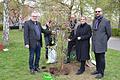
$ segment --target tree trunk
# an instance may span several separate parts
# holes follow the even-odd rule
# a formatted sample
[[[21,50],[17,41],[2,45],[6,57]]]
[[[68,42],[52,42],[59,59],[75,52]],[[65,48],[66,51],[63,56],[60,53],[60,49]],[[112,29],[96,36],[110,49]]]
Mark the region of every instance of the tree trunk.
[[[70,21],[71,13],[71,9],[68,13],[68,21]]]
[[[120,13],[119,13],[119,23],[118,23],[118,28],[120,28]],[[119,11],[120,12],[120,11]]]
[[[22,21],[23,23],[22,19],[22,15],[23,7],[25,0],[21,0],[21,2],[19,2],[20,6],[19,17],[19,30],[22,30]]]
[[[83,16],[83,8],[81,6],[80,10],[81,12],[81,16]]]
[[[20,4],[20,8],[19,17],[19,30],[22,30],[22,4]]]
[[[4,46],[7,46],[9,43],[9,19],[8,6],[8,0],[4,0],[3,5],[4,5],[3,10],[3,17],[4,15],[3,22],[3,42]]]
[[[80,1],[80,16],[83,16],[83,4],[81,0]]]

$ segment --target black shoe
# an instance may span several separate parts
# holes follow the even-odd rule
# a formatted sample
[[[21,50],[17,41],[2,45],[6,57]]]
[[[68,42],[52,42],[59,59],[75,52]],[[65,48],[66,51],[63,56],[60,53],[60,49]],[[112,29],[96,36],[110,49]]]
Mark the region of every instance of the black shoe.
[[[77,70],[79,71],[75,74],[77,75],[84,74],[82,73],[86,70]]]
[[[46,59],[48,59],[48,56],[46,54]]]
[[[40,68],[35,68],[35,71],[40,72],[41,71]]]
[[[30,74],[35,74],[35,73],[34,69],[31,69],[30,72]]]
[[[98,74],[97,74],[95,78],[98,79],[100,79],[104,76],[100,73]]]
[[[90,74],[93,75],[99,74],[98,71],[95,71]]]

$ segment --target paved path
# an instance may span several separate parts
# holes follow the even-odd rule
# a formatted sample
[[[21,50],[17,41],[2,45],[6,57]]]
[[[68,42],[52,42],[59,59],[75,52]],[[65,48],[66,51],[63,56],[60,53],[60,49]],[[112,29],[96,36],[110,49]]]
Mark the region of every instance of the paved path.
[[[111,37],[109,41],[108,42],[108,48],[116,50],[119,50],[120,52],[120,38]]]

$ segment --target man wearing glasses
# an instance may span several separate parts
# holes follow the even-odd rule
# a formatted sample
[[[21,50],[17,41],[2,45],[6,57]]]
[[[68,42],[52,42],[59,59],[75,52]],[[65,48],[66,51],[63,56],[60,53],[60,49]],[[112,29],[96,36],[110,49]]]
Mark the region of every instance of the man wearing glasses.
[[[92,28],[93,32],[92,39],[92,50],[95,54],[96,66],[96,72],[95,70],[92,74],[91,72],[92,75],[96,75],[96,77],[94,77],[99,79],[103,77],[104,76],[105,64],[105,53],[107,50],[107,42],[111,36],[111,27],[110,23],[107,19],[103,17],[102,9],[100,8],[96,8],[95,11],[95,19],[93,20],[93,24]]]
[[[39,63],[41,51],[42,43],[42,33],[50,34],[54,34],[56,32],[45,30],[41,27],[41,25],[39,21],[38,22],[39,14],[39,13],[35,11],[33,13],[32,11],[31,18],[31,19],[27,21],[25,21],[24,26],[24,41],[25,47],[29,49],[29,66],[30,72],[31,74],[35,74],[35,70],[37,72],[40,72]]]

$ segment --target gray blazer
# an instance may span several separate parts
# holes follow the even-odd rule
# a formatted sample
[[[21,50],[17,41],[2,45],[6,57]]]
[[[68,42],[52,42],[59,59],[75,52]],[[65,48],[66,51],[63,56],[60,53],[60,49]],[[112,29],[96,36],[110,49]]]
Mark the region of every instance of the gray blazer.
[[[36,37],[35,33],[36,35],[34,27],[34,22],[31,20],[29,20],[25,22],[24,25],[24,42],[25,46],[27,43],[30,47],[35,48],[36,45],[38,40],[37,39],[37,35]],[[39,41],[41,45],[42,48],[42,34],[43,33],[50,34],[51,34],[51,31],[44,30],[41,26],[41,25],[38,21],[37,23],[39,27],[39,29],[40,29],[42,33],[41,33],[40,32],[40,37],[41,37]]]
[[[98,28],[96,31],[93,27],[95,22],[95,20],[93,21],[92,32],[93,30],[92,39],[92,51],[98,53],[102,53],[107,51],[107,43],[109,39],[111,36],[111,28],[110,21],[109,21],[103,17],[100,23],[99,24]]]

